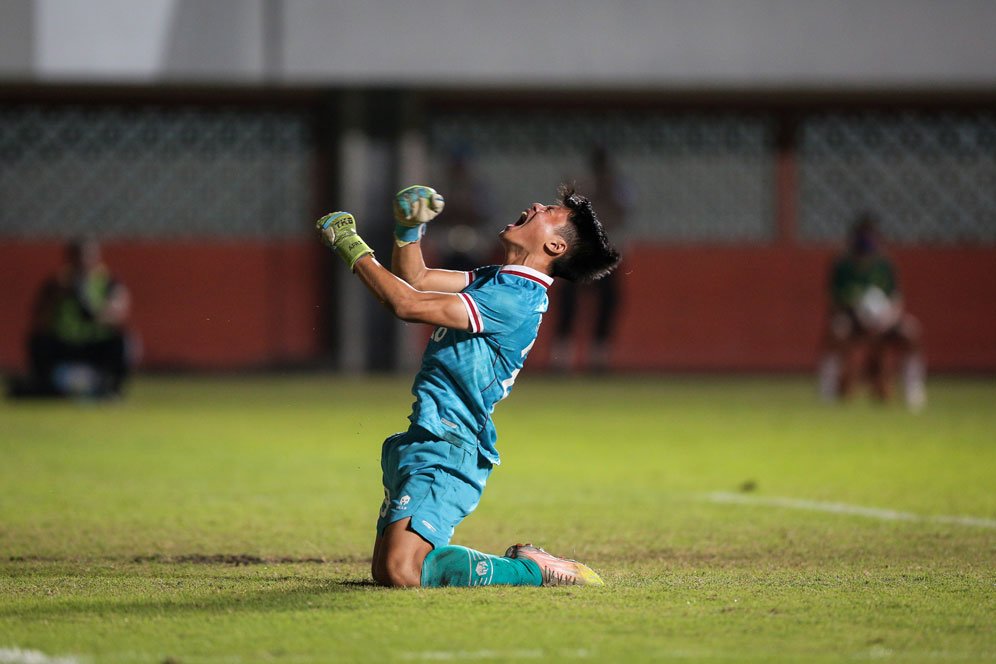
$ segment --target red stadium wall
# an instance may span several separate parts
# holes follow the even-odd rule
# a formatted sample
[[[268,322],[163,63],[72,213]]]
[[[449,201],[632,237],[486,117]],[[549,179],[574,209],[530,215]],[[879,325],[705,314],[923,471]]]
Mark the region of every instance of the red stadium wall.
[[[827,273],[835,252],[829,248],[767,247],[656,247],[631,250],[623,267],[624,297],[613,356],[614,365],[622,369],[719,370],[761,371],[810,369],[815,364],[825,319]],[[892,251],[908,308],[923,324],[928,361],[933,369],[959,371],[996,371],[996,249],[915,247]],[[548,318],[537,352],[545,362],[553,327]],[[551,294],[556,308],[556,291]]]
[[[631,250],[623,271],[624,299],[613,360],[622,369],[721,370],[798,370],[813,367],[824,322],[826,274],[833,252],[825,248],[776,247],[658,246]],[[319,328],[322,299],[320,247],[306,240],[279,242],[106,243],[105,259],[133,294],[133,325],[140,332],[144,347],[143,364],[148,367],[239,368],[307,361],[321,353]],[[931,367],[940,370],[996,371],[996,249],[909,247],[893,251],[909,310],[922,320]],[[5,243],[0,246],[0,367],[23,369],[23,342],[31,303],[38,286],[61,262],[59,243]],[[554,311],[550,312],[533,360],[535,368],[546,364]],[[556,309],[556,288],[551,295]]]
[[[318,322],[321,293],[318,277],[321,252],[312,242],[202,242],[110,243],[103,244],[104,259],[132,294],[132,327],[140,333],[143,349],[142,364],[153,367],[239,368],[293,362],[315,357],[319,352]],[[0,243],[0,367],[24,368],[23,347],[31,304],[41,282],[56,270],[62,259],[62,246],[56,243]]]

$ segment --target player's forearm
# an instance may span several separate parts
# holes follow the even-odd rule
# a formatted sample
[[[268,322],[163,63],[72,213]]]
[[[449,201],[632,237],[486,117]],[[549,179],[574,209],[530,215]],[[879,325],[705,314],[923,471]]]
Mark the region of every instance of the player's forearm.
[[[418,288],[427,271],[422,252],[420,241],[398,247],[396,242],[392,252],[391,271],[412,286]]]
[[[415,288],[382,266],[373,256],[369,255],[356,263],[355,273],[379,301],[389,309],[396,317],[409,322],[423,322],[414,318],[417,311],[416,301],[419,293]]]
[[[425,265],[419,242],[398,247],[396,243],[392,253],[392,272],[417,290],[450,293],[461,292],[467,285],[467,273],[462,271],[431,269]]]
[[[461,300],[454,294],[418,290],[396,276],[380,264],[371,254],[358,260],[355,265],[355,273],[380,302],[386,306],[396,317],[407,322],[422,323],[457,329],[467,329],[469,325],[468,314]]]
[[[393,311],[402,304],[405,297],[415,289],[401,278],[389,271],[375,259],[373,255],[368,255],[357,262],[354,268],[355,273],[378,300]]]

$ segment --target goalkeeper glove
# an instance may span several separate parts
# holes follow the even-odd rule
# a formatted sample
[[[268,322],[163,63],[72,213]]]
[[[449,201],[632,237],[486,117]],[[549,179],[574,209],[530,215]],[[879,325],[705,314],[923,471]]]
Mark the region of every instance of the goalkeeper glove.
[[[396,221],[395,232],[395,243],[400,247],[413,243],[421,239],[425,232],[425,224],[433,219],[444,209],[444,198],[432,188],[420,185],[413,185],[402,190],[396,194],[393,205],[394,216]]]
[[[356,220],[350,213],[341,211],[328,214],[320,218],[316,223],[316,230],[320,233],[323,243],[338,254],[342,258],[352,271],[357,261],[362,257],[373,253],[373,251],[356,232]]]

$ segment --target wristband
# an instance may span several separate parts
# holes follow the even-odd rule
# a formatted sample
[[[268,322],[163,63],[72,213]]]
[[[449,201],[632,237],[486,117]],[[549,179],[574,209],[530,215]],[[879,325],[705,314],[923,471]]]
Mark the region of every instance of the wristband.
[[[356,262],[364,256],[375,253],[372,250],[359,235],[353,232],[337,240],[334,246],[335,251],[343,260],[352,272],[354,270]]]
[[[423,222],[415,226],[411,226],[396,222],[394,234],[395,242],[398,247],[402,247],[419,241],[424,235],[426,230],[426,226]]]

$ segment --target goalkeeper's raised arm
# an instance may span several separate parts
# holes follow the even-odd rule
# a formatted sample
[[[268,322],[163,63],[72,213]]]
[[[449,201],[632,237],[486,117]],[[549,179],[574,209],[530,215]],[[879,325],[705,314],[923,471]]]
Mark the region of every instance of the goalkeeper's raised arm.
[[[351,271],[355,273],[381,303],[388,307],[394,315],[405,321],[421,323],[461,330],[471,330],[471,324],[466,305],[458,295],[452,293],[425,291],[416,288],[394,275],[375,259],[372,250],[357,233],[355,217],[347,212],[334,212],[324,216],[316,222],[316,228],[325,244],[342,258]]]
[[[433,188],[415,184],[402,190],[395,196],[393,207],[396,222],[391,267],[393,273],[419,290],[454,293],[463,290],[469,283],[467,272],[426,268],[420,241],[426,230],[426,225],[444,209],[444,199]]]

